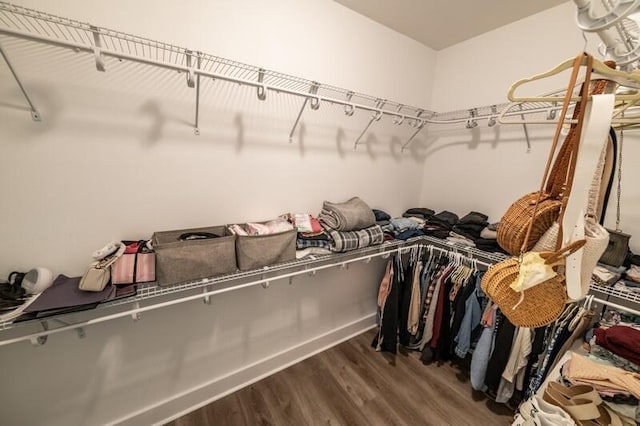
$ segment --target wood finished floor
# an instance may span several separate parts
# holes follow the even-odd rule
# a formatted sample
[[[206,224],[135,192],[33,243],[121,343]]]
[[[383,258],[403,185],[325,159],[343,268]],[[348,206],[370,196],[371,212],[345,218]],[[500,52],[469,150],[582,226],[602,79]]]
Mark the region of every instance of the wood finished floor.
[[[445,364],[424,366],[415,354],[390,356],[375,352],[370,344],[376,332],[372,330],[286,369],[171,422],[166,426],[234,425],[367,425],[451,425],[498,426],[511,424],[512,416],[507,408],[488,401],[480,394],[472,391],[467,374],[456,366]]]

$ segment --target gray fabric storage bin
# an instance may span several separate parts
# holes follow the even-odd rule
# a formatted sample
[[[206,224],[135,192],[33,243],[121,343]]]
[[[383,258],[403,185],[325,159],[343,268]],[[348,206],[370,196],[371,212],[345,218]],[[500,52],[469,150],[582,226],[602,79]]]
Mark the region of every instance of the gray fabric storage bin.
[[[156,278],[159,286],[166,286],[215,276],[236,271],[235,236],[230,234],[225,226],[215,226],[199,228],[158,232],[154,233],[152,241],[156,257]],[[208,232],[221,236],[217,238],[196,240],[179,241],[179,235],[190,232]]]
[[[260,268],[278,263],[295,260],[296,256],[296,243],[297,233],[295,229],[274,234],[247,236],[236,235],[236,255],[238,268],[241,270],[248,270]]]

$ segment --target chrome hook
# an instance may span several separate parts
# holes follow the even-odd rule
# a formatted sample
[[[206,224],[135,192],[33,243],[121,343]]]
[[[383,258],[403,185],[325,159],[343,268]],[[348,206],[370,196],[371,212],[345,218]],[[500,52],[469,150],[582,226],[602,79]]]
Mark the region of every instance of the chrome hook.
[[[320,106],[320,101],[319,97],[315,96],[310,98],[310,105],[311,109],[316,110],[318,110]],[[316,94],[321,84],[317,82],[313,82],[309,93]]]
[[[400,112],[404,106],[405,105],[399,105],[397,111],[396,110],[397,116],[394,116],[393,121],[392,119],[393,124],[398,125],[402,125],[405,119],[405,117],[402,113],[401,115]]]
[[[466,124],[466,128],[470,129],[474,128],[478,126],[478,124],[475,118],[477,117],[477,108],[474,108],[469,110],[470,117],[467,121]]]
[[[495,105],[491,105],[491,111],[492,115],[489,119],[488,124],[489,127],[492,127],[496,125],[497,123],[496,119],[497,113],[497,106]]]
[[[262,101],[266,100],[266,88],[264,85],[261,85],[257,86],[257,95],[258,99]],[[263,83],[264,79],[265,70],[261,68],[260,68],[258,72],[258,81],[259,83]]]

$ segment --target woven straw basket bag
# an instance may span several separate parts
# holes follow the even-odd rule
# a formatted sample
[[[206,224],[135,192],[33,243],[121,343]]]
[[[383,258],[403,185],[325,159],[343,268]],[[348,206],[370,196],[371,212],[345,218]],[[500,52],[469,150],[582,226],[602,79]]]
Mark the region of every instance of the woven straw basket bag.
[[[563,203],[563,199],[567,197],[566,190],[566,183],[568,179],[572,157],[580,140],[586,110],[583,106],[584,102],[577,102],[572,118],[578,122],[572,124],[569,131],[553,162],[553,167],[550,166],[560,137],[565,115],[561,115],[554,137],[547,164],[543,176],[541,190],[527,194],[517,200],[507,209],[500,222],[497,229],[497,241],[501,247],[511,255],[517,255],[531,250],[536,243],[558,219]],[[574,63],[574,70],[566,92],[570,94],[577,81],[578,70],[585,55],[579,54]],[[606,88],[606,84],[596,83],[593,87],[592,93],[600,93]],[[585,81],[582,87],[582,95],[588,95],[590,90],[590,78]],[[530,227],[529,238],[525,245],[525,238]],[[540,196],[537,208],[536,203]]]

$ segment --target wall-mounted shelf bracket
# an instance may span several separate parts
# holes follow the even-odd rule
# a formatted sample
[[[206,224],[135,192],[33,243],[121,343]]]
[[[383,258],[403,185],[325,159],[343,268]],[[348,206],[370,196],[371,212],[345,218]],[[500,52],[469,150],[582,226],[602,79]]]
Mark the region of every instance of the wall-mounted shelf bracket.
[[[423,110],[419,110],[416,115],[418,118],[409,122],[410,126],[414,128],[415,130],[408,140],[403,144],[401,148],[401,152],[404,152],[409,145],[420,132],[423,128],[425,123],[423,119],[422,121],[420,118],[424,112]]]
[[[384,106],[386,104],[386,100],[382,99],[376,99],[376,110],[372,111],[372,114],[370,120],[365,128],[361,133],[356,140],[354,144],[354,149],[356,149],[359,144],[361,139],[365,134],[373,123],[380,120],[383,114],[381,110]]]
[[[32,101],[28,93],[22,83],[1,44],[0,45],[0,53],[5,61],[10,71],[28,103],[30,107],[31,116],[34,121],[41,121],[41,116]]]
[[[90,28],[93,35],[94,41],[93,50],[94,56],[96,63],[96,67],[98,71],[105,72],[106,70],[104,59],[102,52],[102,45],[100,37],[100,32],[98,27],[92,25]]]
[[[33,346],[43,346],[47,341],[48,337],[49,336],[45,334],[43,335],[37,335],[30,338],[30,341]],[[42,327],[45,332],[49,330],[49,326],[48,321],[44,320],[40,322],[40,323]]]
[[[208,287],[203,287],[202,294],[203,292],[203,303],[206,305],[211,305],[211,297],[209,293],[210,292],[210,288]]]
[[[305,97],[304,101],[294,123],[289,135],[289,143],[293,143],[293,136],[295,132],[302,115],[308,103],[311,102],[311,108],[315,110],[319,109],[320,101],[317,96],[313,96],[311,97]],[[309,90],[309,94],[316,95],[317,93],[320,86],[320,83],[314,81]]]
[[[133,321],[137,321],[140,320],[141,317],[140,312],[137,311],[140,309],[140,305],[139,302],[134,302],[133,305],[132,313],[131,314],[131,319],[132,317]]]

